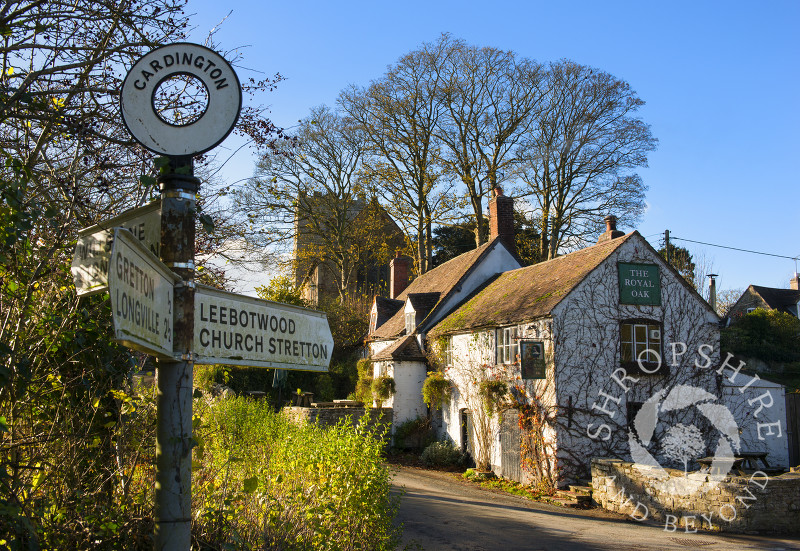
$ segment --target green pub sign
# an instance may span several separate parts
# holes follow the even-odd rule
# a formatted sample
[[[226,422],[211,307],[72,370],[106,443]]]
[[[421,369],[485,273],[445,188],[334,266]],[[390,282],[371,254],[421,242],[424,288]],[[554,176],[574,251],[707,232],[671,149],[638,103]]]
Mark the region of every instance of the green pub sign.
[[[659,271],[659,267],[653,264],[618,263],[619,286],[620,292],[620,304],[651,305],[657,306],[661,305],[661,293]]]

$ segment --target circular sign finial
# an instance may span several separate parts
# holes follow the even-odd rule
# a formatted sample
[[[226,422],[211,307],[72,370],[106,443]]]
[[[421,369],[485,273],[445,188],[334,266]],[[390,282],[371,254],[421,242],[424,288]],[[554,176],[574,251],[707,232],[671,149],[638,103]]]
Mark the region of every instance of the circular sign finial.
[[[242,101],[241,87],[237,76],[230,64],[221,56],[209,48],[192,43],[176,43],[157,48],[146,54],[135,63],[124,80],[121,93],[122,119],[132,136],[147,149],[166,156],[194,156],[208,151],[223,141],[233,129],[238,119]]]

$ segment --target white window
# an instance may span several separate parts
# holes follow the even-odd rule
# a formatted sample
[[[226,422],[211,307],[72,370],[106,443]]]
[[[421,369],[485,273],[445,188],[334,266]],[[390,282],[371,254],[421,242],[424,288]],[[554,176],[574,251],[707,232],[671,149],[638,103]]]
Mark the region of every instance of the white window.
[[[510,364],[516,362],[519,350],[518,327],[511,327],[496,330],[496,364]]]
[[[412,311],[412,312],[405,312],[405,318],[406,334],[411,334],[415,330],[416,324],[416,313]]]
[[[370,333],[375,331],[377,324],[377,313],[378,312],[374,311],[370,313],[370,320],[369,331]]]
[[[447,337],[445,341],[444,359],[445,367],[451,367],[453,364],[453,346],[452,337]]]
[[[624,363],[634,363],[640,361],[644,363],[654,364],[658,363],[661,355],[661,328],[660,324],[654,323],[626,323],[621,323],[621,361]]]

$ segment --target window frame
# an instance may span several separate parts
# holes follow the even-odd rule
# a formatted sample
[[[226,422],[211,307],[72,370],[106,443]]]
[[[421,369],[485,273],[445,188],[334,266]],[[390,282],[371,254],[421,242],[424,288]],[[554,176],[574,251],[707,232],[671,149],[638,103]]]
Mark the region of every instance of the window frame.
[[[508,326],[510,327],[497,328],[495,334],[495,361],[496,365],[508,365],[516,363],[519,352],[519,326]]]
[[[412,311],[411,312],[405,311],[405,326],[407,334],[411,334],[415,331],[416,327],[416,312]]]
[[[663,354],[663,324],[657,320],[642,318],[633,318],[619,321],[619,356],[620,364],[630,374],[659,376],[668,374],[668,367]],[[657,357],[650,352],[644,356],[640,366],[637,360],[638,355],[647,350],[654,352],[659,356]],[[659,337],[654,339],[652,331],[658,330]],[[626,331],[628,325],[630,330]],[[660,357],[660,366],[658,361]]]

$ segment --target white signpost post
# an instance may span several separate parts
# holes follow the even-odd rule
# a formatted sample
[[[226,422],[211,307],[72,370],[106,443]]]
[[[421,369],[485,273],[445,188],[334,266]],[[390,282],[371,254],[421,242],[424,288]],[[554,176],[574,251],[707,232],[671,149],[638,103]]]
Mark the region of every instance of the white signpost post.
[[[106,291],[108,287],[108,271],[112,245],[114,228],[121,227],[130,231],[134,237],[157,257],[160,249],[161,201],[155,201],[147,205],[126,211],[120,215],[79,231],[71,269],[78,296],[88,296]]]
[[[194,358],[196,364],[226,364],[285,369],[295,369],[315,371],[327,371],[333,346],[333,340],[325,313],[301,307],[268,301],[218,290],[198,284],[195,292],[194,325]]]
[[[181,279],[171,271],[126,229],[118,228],[113,233],[113,244],[108,273],[108,285],[110,294],[115,336],[115,340],[129,347],[154,356],[167,359],[173,359],[173,334],[174,284]]]

